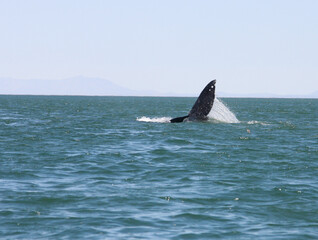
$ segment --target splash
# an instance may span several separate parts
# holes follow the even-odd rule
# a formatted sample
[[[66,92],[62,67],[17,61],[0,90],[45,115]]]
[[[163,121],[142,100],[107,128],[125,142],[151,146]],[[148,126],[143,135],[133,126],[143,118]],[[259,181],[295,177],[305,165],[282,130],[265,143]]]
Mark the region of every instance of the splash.
[[[144,117],[137,118],[137,121],[146,122],[163,123],[167,123],[171,121],[169,120],[172,118],[168,117],[152,118],[147,117],[143,116]]]
[[[208,117],[215,120],[222,122],[229,123],[240,123],[240,122],[236,117],[234,113],[230,111],[230,110],[222,101],[217,98],[215,98],[213,106],[210,113],[209,113]]]

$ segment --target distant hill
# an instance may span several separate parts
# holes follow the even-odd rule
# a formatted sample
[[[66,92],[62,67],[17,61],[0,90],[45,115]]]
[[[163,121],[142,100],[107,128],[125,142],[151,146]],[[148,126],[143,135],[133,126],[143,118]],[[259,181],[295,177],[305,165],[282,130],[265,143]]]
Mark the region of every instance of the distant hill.
[[[113,83],[107,79],[98,78],[82,77],[80,76],[71,78],[56,80],[25,79],[25,80],[20,79],[0,78],[0,94],[19,94],[42,95],[99,95],[103,96],[107,95],[116,96],[160,96],[165,94],[158,93],[154,91],[137,91],[126,88]]]
[[[241,94],[218,92],[217,96],[220,97],[224,97],[243,98],[318,98],[318,91],[308,95],[283,95],[267,93],[261,93],[245,94]]]
[[[318,91],[315,92],[309,95],[309,97],[316,98],[318,98]]]
[[[24,79],[0,78],[0,94],[7,94],[46,95],[80,95],[103,96],[175,96],[179,97],[183,96],[190,97],[197,97],[199,93],[195,94],[177,94],[172,92],[166,93],[162,93],[149,90],[150,91],[145,90],[141,91],[133,90],[117,85],[106,79],[80,76],[76,77],[57,80],[55,79],[50,80],[32,79]],[[317,91],[309,95],[279,95],[262,93],[260,94],[241,94],[217,92],[217,97],[234,97],[279,98],[318,98],[318,91]]]

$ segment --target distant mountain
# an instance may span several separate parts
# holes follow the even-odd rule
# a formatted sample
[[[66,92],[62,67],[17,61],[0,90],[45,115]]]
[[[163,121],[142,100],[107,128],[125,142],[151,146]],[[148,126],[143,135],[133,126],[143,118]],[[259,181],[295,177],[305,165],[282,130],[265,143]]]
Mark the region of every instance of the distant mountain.
[[[199,93],[195,94],[177,94],[172,92],[166,93],[162,93],[149,90],[150,91],[145,90],[141,91],[133,90],[117,85],[106,79],[80,76],[76,77],[57,80],[25,79],[0,78],[0,94],[15,94],[38,95],[80,95],[103,96],[175,96],[180,97],[184,96],[189,97],[197,97]],[[318,98],[318,91],[317,91],[309,95],[288,95],[262,94],[234,94],[221,92],[217,92],[217,97],[240,97],[263,98]]]
[[[318,91],[315,92],[309,95],[309,97],[316,98],[318,98]]]
[[[220,92],[218,92],[217,96],[220,97],[244,98],[318,98],[318,90],[317,92],[307,95],[283,95],[266,93],[262,93],[246,94],[235,94]]]
[[[105,79],[100,78],[96,78],[84,77],[80,76],[71,78],[56,80],[25,79],[25,80],[20,79],[0,78],[0,94],[19,94],[42,95],[99,95],[103,96],[107,95],[118,96],[160,96],[165,95],[154,91],[138,91],[129,89],[115,84]]]

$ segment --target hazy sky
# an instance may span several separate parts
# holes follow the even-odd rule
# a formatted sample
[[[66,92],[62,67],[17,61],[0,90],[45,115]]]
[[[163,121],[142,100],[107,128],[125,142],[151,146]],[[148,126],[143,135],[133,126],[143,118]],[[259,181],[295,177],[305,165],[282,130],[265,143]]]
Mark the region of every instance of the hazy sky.
[[[0,77],[50,79],[61,79],[80,75],[84,76],[105,78],[122,86],[137,90],[154,90],[163,92],[188,93],[197,93],[210,80],[217,79],[218,90],[231,93],[307,94],[318,90],[318,0],[312,0],[201,0],[109,0],[55,0],[51,1],[41,0],[0,0]]]

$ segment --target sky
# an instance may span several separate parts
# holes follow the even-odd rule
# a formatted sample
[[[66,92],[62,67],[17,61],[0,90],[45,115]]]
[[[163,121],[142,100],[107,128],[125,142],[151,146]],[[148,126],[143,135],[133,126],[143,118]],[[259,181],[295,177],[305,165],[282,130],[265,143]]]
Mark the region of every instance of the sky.
[[[210,80],[217,79],[217,89],[223,92],[239,94],[265,93],[280,94],[310,94],[318,90],[318,0],[312,0],[224,0],[220,1],[208,0],[88,0],[56,0],[52,1],[34,0],[0,0],[0,78],[27,79],[62,79],[77,76],[97,77],[109,80],[116,84],[135,90],[152,90],[160,92],[169,92],[193,94],[199,92]]]

